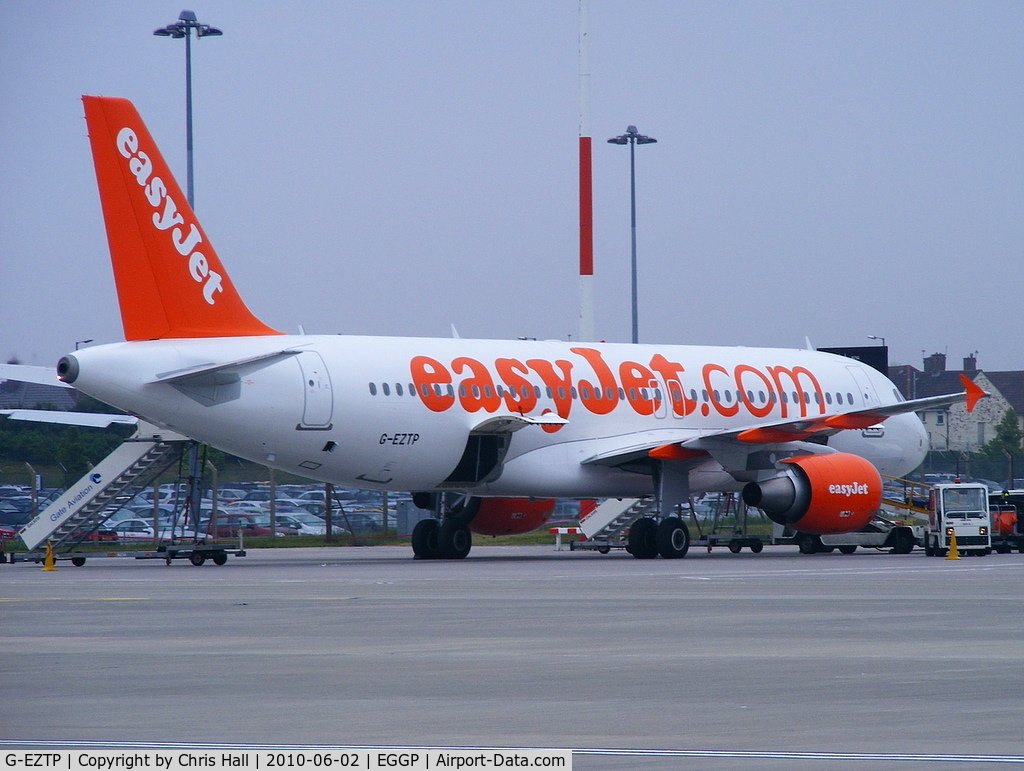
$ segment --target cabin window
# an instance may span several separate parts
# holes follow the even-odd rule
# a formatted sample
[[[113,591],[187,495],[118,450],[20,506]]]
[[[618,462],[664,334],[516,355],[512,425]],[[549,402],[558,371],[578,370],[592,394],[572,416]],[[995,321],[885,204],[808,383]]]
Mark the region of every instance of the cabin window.
[[[385,382],[386,383],[382,383],[382,389],[383,395],[388,396],[390,395],[390,389],[389,384]]]
[[[371,382],[369,384],[369,391],[371,395],[375,396],[377,393],[377,388],[375,383]]]

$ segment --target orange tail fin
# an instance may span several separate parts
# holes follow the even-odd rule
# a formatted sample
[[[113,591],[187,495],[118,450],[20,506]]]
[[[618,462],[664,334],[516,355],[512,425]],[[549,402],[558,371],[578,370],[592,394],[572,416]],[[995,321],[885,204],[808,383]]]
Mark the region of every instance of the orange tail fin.
[[[255,317],[240,298],[132,102],[124,99],[84,96],[83,101],[126,340],[263,335],[279,334]]]

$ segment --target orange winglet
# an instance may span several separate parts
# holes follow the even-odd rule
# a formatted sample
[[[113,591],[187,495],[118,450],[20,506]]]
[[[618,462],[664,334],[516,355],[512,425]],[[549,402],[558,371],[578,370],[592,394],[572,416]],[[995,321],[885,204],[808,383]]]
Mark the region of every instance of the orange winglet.
[[[966,402],[966,408],[968,412],[972,412],[978,400],[983,397],[988,395],[983,389],[963,374],[958,375],[965,390]]]

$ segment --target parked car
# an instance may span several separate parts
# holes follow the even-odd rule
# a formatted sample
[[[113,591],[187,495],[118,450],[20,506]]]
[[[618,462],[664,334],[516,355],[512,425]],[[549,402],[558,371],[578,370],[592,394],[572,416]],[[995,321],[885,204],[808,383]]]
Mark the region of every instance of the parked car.
[[[374,532],[381,529],[381,525],[380,521],[365,513],[359,512],[344,512],[336,511],[333,516],[333,520],[334,524],[344,527],[350,527],[353,532]]]
[[[161,522],[159,531],[155,537],[151,522],[140,519],[129,519],[107,525],[117,536],[118,540],[124,541],[141,540],[156,540],[191,539],[205,536],[195,531],[179,527],[172,528],[168,522]]]
[[[323,519],[303,510],[297,510],[289,512],[276,511],[276,519],[279,526],[283,525],[295,530],[297,535],[324,535],[326,531],[326,524]]]
[[[270,536],[275,534],[270,527],[269,515],[259,514],[260,515],[232,512],[220,512],[217,517],[215,529],[211,530],[211,522],[208,518],[200,523],[201,532],[221,538],[231,538],[236,537],[240,534],[244,536]],[[288,534],[280,528],[276,535],[283,535]]]

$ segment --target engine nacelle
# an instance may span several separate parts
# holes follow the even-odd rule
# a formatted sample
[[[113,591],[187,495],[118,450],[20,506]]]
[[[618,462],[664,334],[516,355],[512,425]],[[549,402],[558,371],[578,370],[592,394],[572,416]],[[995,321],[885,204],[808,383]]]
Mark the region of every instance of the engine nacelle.
[[[479,509],[468,525],[473,532],[485,535],[511,535],[529,532],[538,528],[548,520],[555,506],[555,499],[499,498],[479,498]]]
[[[760,508],[773,521],[804,533],[822,535],[852,532],[864,527],[879,510],[882,493],[882,482],[879,473],[870,462],[858,456],[845,453],[799,456],[782,461],[789,466],[777,477],[758,483],[748,483],[743,490],[743,499],[749,505]]]

